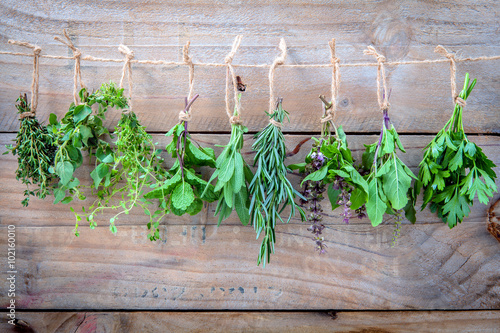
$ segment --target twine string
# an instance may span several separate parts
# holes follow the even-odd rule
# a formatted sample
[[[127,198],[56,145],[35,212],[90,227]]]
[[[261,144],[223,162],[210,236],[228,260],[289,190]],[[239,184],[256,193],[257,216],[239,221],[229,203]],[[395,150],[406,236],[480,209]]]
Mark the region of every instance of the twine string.
[[[434,52],[439,54],[449,59],[450,63],[450,79],[452,98],[453,102],[459,105],[463,108],[466,106],[466,101],[460,97],[457,93],[456,86],[456,62],[455,55],[447,51],[442,45],[437,45]]]
[[[187,65],[189,68],[189,90],[187,99],[190,100],[192,97],[194,89],[194,65],[192,60],[192,56],[189,55],[189,51],[190,41],[187,41],[183,48],[183,64]]]
[[[281,38],[280,40],[279,47],[280,51],[281,49],[281,54],[277,57],[275,59],[271,65],[270,67],[269,74],[269,85],[270,93],[269,108],[269,112],[272,113],[276,100],[274,93],[274,82],[275,70],[279,65],[283,65],[286,59],[287,55],[287,47],[284,38]]]
[[[388,92],[387,88],[385,71],[384,64],[386,62],[386,58],[383,55],[379,54],[373,46],[368,46],[366,51],[365,49],[363,53],[366,55],[371,55],[375,57],[377,61],[377,97],[379,106],[381,111],[385,111],[389,108],[388,96]],[[381,81],[382,83],[382,91],[381,88]]]
[[[226,93],[225,98],[226,108],[226,112],[229,118],[230,124],[241,124],[240,118],[241,112],[241,105],[239,101],[238,96],[237,81],[234,69],[232,63],[234,57],[241,43],[242,36],[238,35],[235,39],[232,46],[230,53],[226,56],[225,61],[226,66],[227,64],[226,77]],[[230,76],[233,83],[234,93],[234,97],[235,109],[234,113],[231,112],[230,103]]]
[[[24,119],[26,117],[35,117],[38,103],[39,81],[39,60],[41,49],[39,46],[31,44],[27,42],[23,42],[14,40],[9,40],[8,43],[15,45],[31,48],[33,51],[33,69],[31,91],[31,112],[25,112],[20,114],[20,119]]]
[[[132,110],[132,100],[133,88],[132,73],[131,60],[135,57],[134,52],[130,50],[126,45],[120,44],[118,49],[121,53],[125,55],[123,68],[119,86],[121,90],[123,87],[123,82],[126,74],[128,73],[127,80],[128,78],[129,92],[129,109],[123,113],[130,113]]]
[[[63,29],[63,34],[66,40],[63,39],[58,36],[55,36],[54,39],[62,43],[71,49],[73,53],[73,59],[75,60],[74,73],[74,85],[73,90],[74,102],[76,106],[78,103],[78,81],[81,88],[86,88],[82,80],[81,73],[81,60],[82,54],[79,49],[75,47],[65,29]]]
[[[334,37],[329,43],[331,56],[332,72],[331,95],[331,102],[327,105],[325,103],[325,115],[321,119],[321,123],[332,122],[333,124],[333,117],[335,113],[337,106],[337,98],[339,93],[340,81],[340,65],[339,67],[340,60],[336,56],[336,43]]]

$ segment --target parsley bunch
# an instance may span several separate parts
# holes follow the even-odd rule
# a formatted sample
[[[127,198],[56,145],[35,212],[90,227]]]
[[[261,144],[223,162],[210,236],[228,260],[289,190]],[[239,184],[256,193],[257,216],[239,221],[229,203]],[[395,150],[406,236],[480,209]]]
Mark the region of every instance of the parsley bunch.
[[[410,190],[412,178],[417,178],[413,173],[397,156],[396,147],[405,154],[404,148],[394,127],[389,118],[387,109],[383,111],[384,117],[382,130],[378,141],[370,145],[365,145],[366,149],[362,158],[364,167],[371,171],[366,177],[368,184],[368,200],[366,204],[367,213],[373,226],[379,225],[383,220],[383,215],[386,213],[396,215],[396,228],[394,236],[393,245],[397,237],[401,221],[402,211],[404,209],[407,217],[411,222],[415,223],[413,203],[411,196]]]
[[[215,155],[213,149],[197,146],[189,135],[187,121],[181,121],[170,130],[165,136],[173,136],[171,143],[166,146],[166,150],[175,159],[175,163],[168,172],[172,177],[156,183],[151,186],[154,189],[145,195],[145,199],[159,199],[160,206],[166,213],[171,212],[179,216],[186,214],[195,215],[199,213],[203,207],[203,201],[212,202],[217,199],[213,186],[201,178],[201,175],[196,172],[196,169],[203,166],[215,167]],[[199,95],[196,95],[188,102],[186,98],[184,113],[187,114],[192,104]]]
[[[68,203],[75,197],[86,199],[81,190],[80,182],[74,175],[75,170],[80,167],[83,161],[82,151],[88,151],[90,156],[95,155],[97,159],[96,164],[113,162],[113,154],[108,142],[99,138],[109,132],[103,125],[105,114],[109,107],[123,108],[127,106],[127,100],[123,95],[123,89],[118,89],[113,82],[107,84],[103,84],[100,89],[90,94],[83,88],[79,93],[82,104],[76,105],[72,103],[68,111],[59,123],[55,114],[51,114],[49,118],[50,125],[49,129],[56,135],[59,148],[55,156],[54,167],[49,170],[61,179],[54,190],[54,204],[59,202]],[[109,185],[111,174],[109,168],[97,166],[91,173],[92,179],[105,179],[105,185]],[[92,107],[95,103],[99,106],[97,112],[93,114]]]
[[[496,175],[493,169],[496,165],[483,153],[481,148],[467,138],[464,131],[462,115],[463,107],[457,103],[450,119],[431,142],[425,147],[423,159],[420,164],[419,176],[414,188],[414,196],[418,195],[423,187],[424,191],[424,199],[422,210],[429,204],[432,212],[436,212],[440,218],[452,228],[462,221],[470,212],[470,208],[476,195],[481,203],[486,204],[497,190],[495,182]],[[467,73],[464,81],[464,85],[459,97],[465,101],[470,94],[476,83],[475,78],[469,86],[469,74]]]
[[[144,192],[153,184],[162,180],[167,176],[161,165],[160,149],[156,149],[151,135],[147,133],[145,128],[141,126],[134,111],[122,113],[121,119],[115,127],[114,136],[116,137],[115,146],[112,151],[112,158],[108,158],[109,162],[101,162],[91,174],[94,181],[93,187],[97,190],[97,198],[86,211],[82,206],[83,214],[75,214],[77,221],[74,232],[78,235],[78,222],[84,217],[89,221],[91,229],[95,228],[96,224],[94,219],[97,214],[109,210],[120,210],[109,220],[111,232],[116,233],[115,220],[122,214],[128,214],[133,207],[141,207],[150,220],[147,225],[151,233],[147,236],[152,240],[159,240],[159,222],[164,215],[164,210],[160,209],[152,213],[149,207],[152,203],[144,198]],[[105,185],[101,183],[104,177],[106,177]]]
[[[21,202],[24,207],[28,207],[30,196],[35,196],[42,199],[46,197],[50,192],[53,175],[49,172],[49,168],[53,165],[55,152],[57,148],[55,142],[53,135],[47,131],[47,128],[39,123],[35,116],[29,116],[20,119],[20,128],[15,139],[16,145],[6,145],[7,150],[4,154],[11,153],[18,156],[18,167],[16,171],[16,179],[27,185],[27,189],[23,192],[25,197]],[[19,114],[32,112],[25,93],[17,99],[16,107]],[[34,189],[30,189],[30,185],[38,186]]]
[[[218,224],[219,226],[224,219],[228,218],[232,211],[236,210],[239,218],[243,225],[247,225],[249,221],[249,211],[250,201],[247,187],[247,183],[252,180],[253,175],[248,165],[244,160],[241,151],[243,144],[243,134],[248,132],[248,129],[240,123],[233,123],[231,126],[231,136],[228,145],[224,146],[224,149],[217,159],[215,164],[216,170],[210,178],[209,183],[218,178],[214,189],[218,197],[218,203],[216,208],[215,215],[219,215]],[[235,106],[235,111],[234,116],[238,115]],[[208,184],[206,189],[209,189]]]
[[[255,141],[252,148],[256,153],[253,165],[258,167],[249,186],[249,191],[251,195],[250,212],[250,219],[257,233],[257,238],[264,233],[258,258],[258,264],[269,262],[271,253],[274,253],[275,233],[276,221],[284,222],[280,214],[287,206],[291,207],[287,222],[287,224],[297,209],[303,222],[306,218],[305,213],[294,201],[295,195],[303,199],[302,195],[294,189],[286,176],[289,170],[284,163],[286,156],[285,140],[280,127],[271,123],[255,135]],[[284,121],[285,115],[288,119],[288,114],[282,107],[282,100],[279,98],[276,109],[273,113],[266,113],[271,119],[280,124]]]

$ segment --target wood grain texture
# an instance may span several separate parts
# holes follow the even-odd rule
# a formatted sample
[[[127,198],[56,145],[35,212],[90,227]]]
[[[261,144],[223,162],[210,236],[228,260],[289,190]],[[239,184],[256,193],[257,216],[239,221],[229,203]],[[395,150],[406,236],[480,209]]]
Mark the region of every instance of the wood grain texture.
[[[472,332],[495,333],[500,332],[500,311],[398,311],[394,312],[251,312],[247,313],[237,312],[174,312],[162,313],[156,312],[108,313],[90,312],[42,313],[24,312],[17,315],[22,322],[15,328],[5,323],[0,323],[1,332],[37,332],[54,333],[73,332],[77,333],[106,332],[111,333],[156,332],[273,332],[310,333],[334,332],[367,333],[427,332],[455,333],[460,332]]]
[[[116,236],[109,233],[107,227],[98,227],[94,233],[84,233],[78,238],[71,236],[71,227],[16,227],[16,308],[21,309],[155,309],[161,310],[200,309],[369,309],[390,310],[413,309],[500,309],[500,244],[487,232],[484,223],[465,223],[451,230],[440,224],[403,225],[397,247],[390,248],[393,226],[387,225],[376,228],[366,225],[347,225],[329,226],[324,233],[328,254],[320,256],[315,250],[308,231],[297,225],[281,225],[277,227],[276,252],[265,269],[255,264],[261,240],[256,240],[252,227],[200,225],[184,225],[160,226],[161,242],[153,243],[146,239],[147,228],[138,226],[121,226]],[[7,307],[7,283],[0,286],[0,306]],[[7,237],[0,237],[0,248],[7,248]],[[7,226],[1,226],[0,233],[7,236]]]
[[[259,1],[231,3],[208,1],[150,1],[104,2],[64,0],[54,4],[50,1],[6,0],[0,6],[0,50],[20,51],[19,47],[6,44],[9,38],[39,43],[45,54],[71,55],[67,47],[53,40],[54,35],[61,34],[63,28],[68,29],[76,45],[86,54],[102,57],[122,58],[117,49],[119,42],[129,45],[139,59],[181,60],[181,45],[190,39],[192,43],[192,54],[196,62],[223,62],[236,35],[244,35],[242,45],[235,57],[234,64],[270,64],[277,55],[279,38],[285,37],[289,46],[288,64],[303,63],[329,63],[330,57],[327,41],[337,37],[337,55],[344,62],[370,62],[374,60],[361,53],[371,43],[390,60],[419,60],[440,58],[432,51],[437,44],[442,44],[463,56],[500,55],[500,37],[498,33],[500,4],[493,0],[442,2],[387,1],[375,2],[348,1],[333,5],[328,1],[273,3]],[[390,100],[392,117],[400,132],[435,133],[443,126],[451,112],[448,63],[428,65],[408,65],[388,68],[388,83],[392,91]],[[187,68],[135,65],[133,71],[135,86],[134,107],[150,130],[164,132],[175,123],[187,89]],[[330,92],[331,72],[330,68],[316,69],[277,68],[275,94],[284,97],[284,107],[291,112],[292,123],[285,128],[290,132],[319,131],[320,103],[316,96]],[[375,89],[376,67],[345,68],[341,69],[342,80],[339,101],[338,121],[350,132],[374,132],[380,129]],[[479,81],[468,102],[467,111],[475,116],[465,119],[466,131],[474,133],[499,133],[500,119],[497,114],[500,101],[497,93],[500,89],[498,61],[458,64],[458,77],[459,86],[466,71]],[[224,110],[225,68],[206,68],[196,67],[195,89],[202,97],[195,104],[191,130],[196,131],[229,131],[230,127]],[[39,115],[44,121],[52,111],[61,116],[71,103],[73,61],[41,59]],[[30,89],[31,59],[0,55],[0,131],[15,132],[17,123],[13,105],[19,93]],[[249,88],[242,101],[244,107],[243,120],[253,132],[259,130],[267,121],[263,111],[267,109],[268,95],[267,69],[236,68]],[[122,63],[82,62],[83,81],[94,90],[100,83],[120,79]],[[117,116],[109,118],[107,124],[112,128]]]
[[[15,171],[17,167],[17,158],[10,155],[0,155],[0,178],[2,185],[0,192],[0,224],[6,225],[13,224],[20,226],[70,226],[75,224],[74,215],[69,211],[69,206],[73,206],[80,211],[82,205],[89,206],[95,197],[91,196],[84,202],[77,202],[70,205],[59,204],[55,206],[51,204],[52,199],[40,200],[35,198],[31,198],[29,209],[22,208],[21,202],[23,198],[24,186],[15,179]],[[420,161],[422,157],[422,150],[432,138],[431,136],[412,136],[402,135],[401,139],[408,153],[400,155],[401,159],[417,174]],[[216,204],[209,204],[199,215],[178,217],[173,215],[167,215],[163,223],[168,224],[189,224],[193,225],[206,224],[212,225],[217,224],[217,219],[213,217]],[[496,165],[500,165],[500,157],[497,153],[500,148],[500,138],[489,136],[477,136],[469,138],[478,144]],[[354,157],[360,161],[364,149],[363,145],[377,141],[377,136],[351,135],[347,138]],[[228,135],[205,134],[192,136],[202,145],[214,148],[217,154],[221,153],[222,148],[215,146],[226,144],[229,139]],[[145,225],[146,220],[141,209],[135,209],[129,215],[119,219],[116,223],[118,227],[122,225]],[[344,225],[339,210],[331,212],[327,198],[324,204],[324,216],[324,224]],[[466,222],[485,222],[487,207],[476,201]],[[288,158],[286,162],[290,164],[302,162],[310,149],[312,141],[308,141],[300,147],[297,154]],[[305,139],[309,137],[304,135],[286,135],[287,151],[293,151]],[[418,223],[443,223],[427,209],[418,213],[417,218]],[[251,152],[252,136],[247,134],[243,149],[244,157],[248,163],[253,163],[253,156]],[[78,172],[80,180],[88,184],[92,182],[89,176],[91,170],[85,162]],[[11,143],[15,136],[14,134],[1,134],[0,139],[0,154],[5,150],[5,144]],[[160,135],[154,135],[154,141],[159,143],[159,147],[163,148],[170,142],[170,138]],[[298,190],[302,177],[295,173],[289,175],[294,185]],[[235,214],[223,223],[229,225],[242,225]],[[105,226],[112,214],[107,214],[98,217],[97,223]],[[368,219],[352,221],[355,224],[371,224]],[[290,223],[303,224],[297,216]],[[205,179],[210,179],[209,170],[205,169]],[[91,232],[86,226],[82,225],[82,232]],[[386,223],[393,223],[392,217],[386,217]],[[171,160],[167,159],[166,166],[172,165]],[[500,174],[500,167],[496,167],[496,172]],[[419,200],[417,207],[422,204]],[[500,180],[496,183],[500,187]],[[500,197],[496,195],[494,199]]]

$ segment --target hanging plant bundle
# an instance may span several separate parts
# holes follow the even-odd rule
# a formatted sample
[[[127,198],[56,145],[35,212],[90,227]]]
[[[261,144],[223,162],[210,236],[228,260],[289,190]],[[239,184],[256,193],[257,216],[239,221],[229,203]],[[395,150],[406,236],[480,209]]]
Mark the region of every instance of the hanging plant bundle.
[[[250,211],[250,218],[259,239],[260,233],[264,234],[258,258],[258,264],[269,262],[271,253],[274,253],[275,231],[277,221],[285,222],[279,215],[286,207],[290,206],[290,212],[286,223],[288,223],[297,209],[303,222],[306,218],[305,213],[294,201],[295,196],[305,199],[302,195],[293,188],[287,177],[289,170],[284,163],[286,156],[285,140],[280,127],[288,113],[282,107],[282,99],[279,99],[274,113],[267,113],[271,120],[269,124],[261,131],[255,135],[255,141],[252,148],[256,153],[253,166],[258,167],[248,189],[251,195]]]
[[[378,226],[383,220],[384,213],[395,215],[395,229],[393,241],[393,246],[399,234],[399,227],[401,223],[403,209],[408,219],[413,223],[415,222],[415,212],[411,195],[410,190],[412,178],[417,178],[410,169],[398,158],[396,148],[405,153],[404,148],[394,127],[390,120],[387,109],[383,109],[383,127],[378,141],[370,145],[365,145],[366,149],[362,158],[364,167],[371,172],[366,177],[368,184],[368,200],[366,204],[367,213],[373,226]]]
[[[16,145],[6,145],[7,150],[4,154],[11,152],[14,156],[18,155],[18,167],[16,171],[16,179],[20,181],[28,187],[24,192],[25,197],[21,202],[24,207],[28,207],[30,196],[35,196],[42,199],[46,197],[50,193],[53,176],[49,171],[54,162],[54,158],[57,147],[55,143],[54,136],[48,132],[46,127],[40,124],[36,117],[34,116],[25,116],[20,119],[20,128],[15,139]],[[32,113],[25,94],[20,96],[17,100],[16,108],[19,114]],[[30,184],[36,187],[37,188],[30,188]]]
[[[77,220],[75,231],[77,230],[79,221],[84,217],[89,222],[92,229],[96,227],[95,219],[98,214],[107,211],[119,211],[110,218],[110,230],[114,233],[118,232],[114,222],[122,214],[128,215],[133,207],[141,207],[150,220],[147,225],[150,232],[148,236],[152,241],[160,239],[159,232],[159,222],[164,215],[164,209],[157,210],[152,213],[149,206],[153,203],[143,198],[145,191],[154,184],[164,180],[167,175],[161,165],[162,160],[160,156],[161,150],[155,148],[152,136],[146,132],[145,128],[141,126],[134,111],[123,112],[114,132],[115,145],[110,156],[103,159],[91,174],[94,181],[93,187],[96,191],[97,198],[90,207],[86,209],[82,207],[83,214],[75,214]],[[102,185],[102,178],[106,179]]]
[[[79,180],[74,175],[75,170],[80,167],[83,161],[82,151],[87,151],[90,156],[96,156],[96,167],[91,175],[94,179],[98,164],[112,162],[113,154],[109,144],[100,137],[110,132],[103,125],[105,114],[109,107],[123,108],[127,106],[127,100],[123,95],[123,89],[118,89],[114,83],[110,82],[109,84],[103,84],[100,89],[89,95],[84,87],[79,93],[82,104],[76,105],[72,103],[68,111],[59,123],[55,114],[51,114],[49,118],[50,124],[49,129],[57,136],[58,148],[55,158],[54,167],[49,170],[61,179],[54,190],[54,204],[59,202],[68,203],[72,201],[74,197],[85,199],[84,194],[80,191],[82,187]],[[111,173],[107,170],[100,169],[99,177],[109,184]],[[99,106],[97,112],[93,114],[92,107],[95,103]]]
[[[323,199],[323,192],[328,188],[327,192],[333,210],[343,205],[342,217],[345,223],[348,223],[350,218],[355,216],[362,218],[367,215],[365,205],[368,194],[368,185],[353,165],[354,160],[347,144],[346,136],[341,125],[337,129],[332,120],[322,121],[321,139],[313,138],[314,142],[312,149],[306,157],[305,163],[290,165],[290,169],[295,169],[306,175],[301,184],[303,189],[301,193],[306,200],[301,200],[301,204],[306,205],[310,213],[306,219],[312,224],[308,229],[313,233],[317,251],[324,254],[325,250],[324,238],[320,235],[325,227],[321,222],[322,218],[321,214],[323,210],[320,203]],[[328,109],[332,105],[324,101]],[[335,131],[332,135],[332,126]]]
[[[481,203],[486,204],[497,190],[495,182],[496,175],[493,169],[496,165],[483,153],[481,148],[468,139],[464,131],[462,114],[464,106],[457,103],[450,119],[431,142],[425,147],[423,159],[420,164],[420,168],[418,180],[415,184],[415,198],[423,187],[424,191],[424,199],[422,210],[429,204],[432,212],[437,212],[438,216],[451,228],[462,222],[464,218],[470,213],[470,208],[476,195]],[[469,86],[469,74],[466,73],[463,89],[458,96],[465,102],[477,82],[475,78]]]
[[[203,180],[200,174],[196,172],[197,168],[204,166],[215,167],[215,155],[213,149],[199,146],[190,136],[188,130],[188,120],[182,120],[169,131],[165,136],[172,136],[172,140],[170,144],[166,146],[166,151],[175,159],[175,163],[168,172],[172,176],[152,185],[153,190],[145,195],[145,199],[158,199],[160,207],[167,213],[171,212],[179,216],[186,214],[195,215],[199,213],[203,207],[203,201],[211,202],[215,201],[217,197],[214,192],[214,186]],[[190,101],[186,100],[185,107],[183,114],[188,116],[188,112],[192,104],[199,95],[195,95]]]
[[[209,181],[209,183],[218,178],[214,190],[216,192],[218,203],[216,208],[215,215],[219,215],[218,220],[218,225],[230,215],[234,209],[237,213],[239,218],[243,225],[247,225],[250,217],[249,212],[250,200],[247,185],[252,179],[253,175],[248,165],[244,160],[241,151],[243,144],[243,134],[248,132],[248,128],[239,123],[231,123],[231,137],[228,145],[224,146],[224,149],[217,159],[215,165],[216,169]],[[234,116],[238,116],[236,106]],[[239,94],[238,98],[241,98],[241,94]],[[209,186],[205,187],[208,191]]]

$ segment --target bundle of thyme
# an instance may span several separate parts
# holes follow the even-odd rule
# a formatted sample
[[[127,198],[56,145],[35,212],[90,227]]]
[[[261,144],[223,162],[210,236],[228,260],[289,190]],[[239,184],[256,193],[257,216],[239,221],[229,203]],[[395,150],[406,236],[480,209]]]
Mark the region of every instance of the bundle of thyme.
[[[251,195],[250,211],[250,219],[259,239],[260,234],[265,233],[262,241],[258,258],[258,264],[269,262],[271,253],[274,253],[275,231],[277,221],[285,222],[279,215],[286,207],[290,206],[290,213],[286,222],[288,223],[297,209],[303,222],[306,218],[304,211],[294,201],[295,196],[305,199],[299,192],[295,190],[287,178],[288,169],[284,163],[286,156],[285,140],[280,127],[288,113],[282,107],[282,99],[278,99],[276,109],[271,113],[265,112],[270,118],[270,123],[262,130],[255,135],[255,141],[252,148],[256,153],[254,160],[254,165],[257,169],[253,178],[249,185],[249,191]]]
[[[49,172],[49,168],[53,165],[55,153],[57,148],[54,137],[51,133],[48,132],[46,127],[39,123],[35,115],[25,115],[32,112],[25,93],[17,99],[16,107],[19,114],[26,116],[21,116],[20,123],[20,128],[15,139],[16,145],[6,145],[7,150],[4,154],[11,152],[14,156],[18,155],[18,167],[16,170],[16,179],[21,181],[27,187],[24,193],[25,198],[21,202],[24,207],[28,207],[30,196],[35,196],[42,199],[46,197],[51,192],[51,182],[53,175]],[[30,188],[30,185],[36,186],[36,188]]]
[[[199,146],[189,135],[188,128],[189,109],[199,95],[195,95],[190,101],[185,100],[185,108],[181,113],[184,118],[169,131],[165,136],[173,136],[172,140],[170,144],[166,146],[166,150],[175,160],[174,164],[167,172],[172,176],[151,185],[153,190],[145,195],[145,199],[158,199],[160,208],[166,213],[171,212],[179,216],[186,214],[195,215],[199,213],[203,207],[203,201],[211,202],[215,201],[217,197],[214,192],[214,186],[203,180],[200,174],[196,171],[199,167],[204,166],[215,167],[215,155],[213,149]]]

